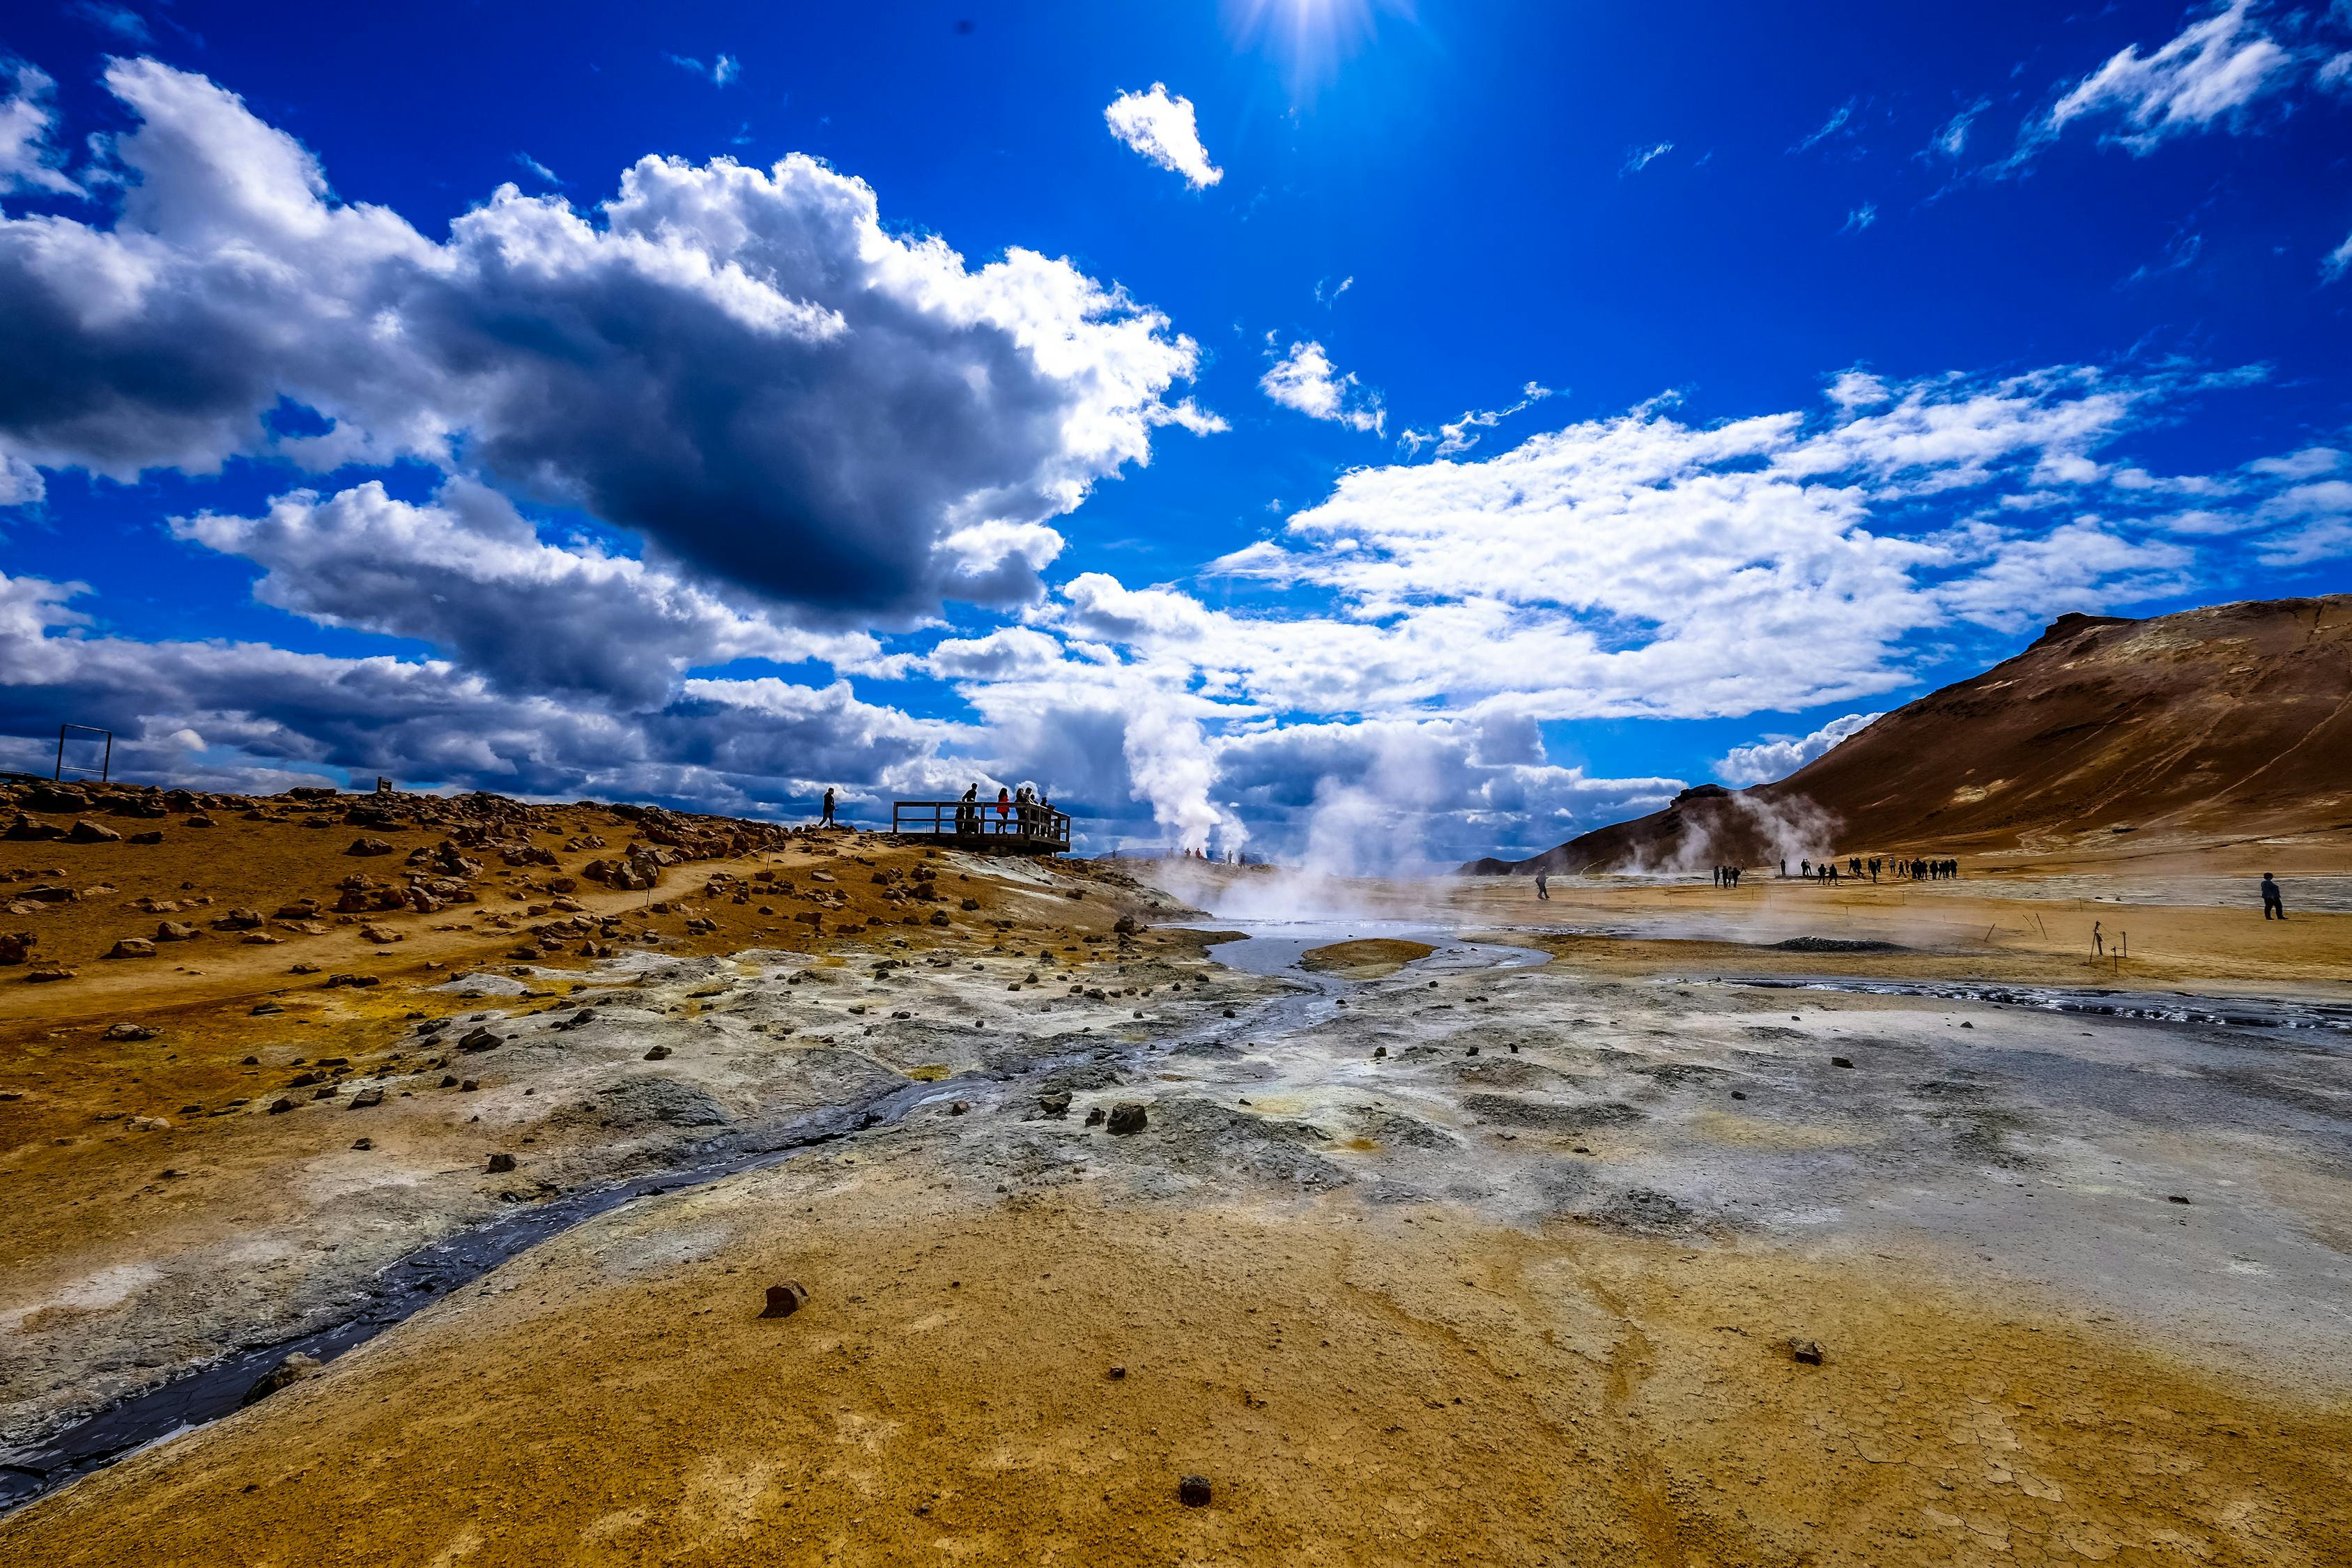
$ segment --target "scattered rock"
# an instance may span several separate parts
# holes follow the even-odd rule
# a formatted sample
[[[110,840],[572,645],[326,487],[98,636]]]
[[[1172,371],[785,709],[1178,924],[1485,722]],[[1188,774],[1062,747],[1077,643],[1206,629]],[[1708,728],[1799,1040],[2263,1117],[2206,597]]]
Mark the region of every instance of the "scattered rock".
[[[1040,1094],[1038,1101],[1040,1109],[1046,1117],[1059,1119],[1066,1115],[1072,1102],[1072,1096],[1067,1089]]]
[[[250,909],[233,909],[215,923],[223,930],[251,930],[261,926],[265,920],[258,910]]]
[[[373,1150],[373,1146],[371,1138],[363,1136],[355,1141],[351,1147],[354,1152],[367,1152]]]
[[[1212,1500],[1212,1488],[1208,1479],[1196,1475],[1186,1475],[1181,1479],[1178,1489],[1178,1499],[1181,1505],[1190,1508],[1208,1507]]]
[[[1381,1059],[1386,1058],[1388,1054],[1385,1046],[1376,1047],[1373,1056],[1373,1059]]]
[[[1147,1108],[1142,1102],[1124,1101],[1113,1105],[1108,1120],[1108,1131],[1114,1134],[1133,1134],[1144,1131],[1148,1121]]]
[[[263,931],[247,931],[239,939],[241,945],[281,945],[281,939]]]
[[[248,1406],[282,1389],[317,1374],[322,1368],[322,1363],[312,1356],[299,1352],[289,1354],[247,1390],[241,1401],[241,1405]]]
[[[66,837],[68,842],[79,844],[111,843],[121,841],[122,834],[87,818],[76,822]]]
[[[1085,1119],[1085,1126],[1092,1127],[1103,1124],[1106,1119],[1106,1114],[1102,1107],[1097,1106],[1090,1109]]]
[[[1855,1064],[1850,1059],[1842,1056],[1833,1056],[1831,1059],[1831,1064],[1833,1068],[1852,1069]]]
[[[395,847],[383,840],[370,837],[363,837],[354,841],[343,853],[347,856],[357,857],[373,857],[393,854]]]
[[[656,1044],[645,1053],[643,1059],[650,1061],[656,1061],[667,1059],[673,1054],[668,1047]]]
[[[182,922],[167,921],[159,922],[154,940],[161,942],[178,942],[194,940],[200,934],[194,927]]]
[[[111,1041],[140,1041],[156,1038],[156,1030],[134,1023],[124,1022],[112,1025],[104,1032],[103,1038]]]
[[[381,976],[346,973],[331,974],[327,983],[327,988],[353,988],[363,989],[376,987],[382,984]],[[315,969],[308,969],[304,966],[298,965],[291,973],[316,973]]]
[[[969,1102],[961,1100],[956,1100],[950,1106],[948,1113],[953,1116],[961,1116],[967,1114],[970,1109]]]
[[[1816,1341],[1792,1338],[1788,1342],[1788,1349],[1793,1360],[1801,1363],[1811,1365],[1823,1364],[1824,1355],[1822,1348]]]
[[[1127,1374],[1127,1368],[1123,1365],[1113,1365],[1108,1369],[1108,1377],[1113,1381],[1123,1381]]]
[[[1138,932],[1141,929],[1139,924],[1131,914],[1122,914],[1113,927],[1115,933],[1122,935],[1130,935]]]
[[[759,1317],[762,1319],[779,1319],[791,1316],[802,1308],[808,1300],[808,1292],[795,1281],[769,1286],[765,1294],[765,1306]]]
[[[47,983],[64,981],[77,977],[78,972],[51,964],[30,969],[25,977],[27,983]]]
[[[161,831],[149,830],[131,835],[128,840],[130,844],[142,846],[151,846],[162,843],[164,836]]]
[[[494,1152],[488,1156],[486,1169],[488,1173],[511,1173],[517,1169],[516,1156],[507,1152]]]
[[[361,1109],[380,1106],[383,1100],[383,1093],[381,1088],[371,1087],[357,1093],[351,1101],[351,1109]]]
[[[261,1016],[276,1015],[283,1013],[283,1007],[273,1002],[262,1002],[249,1010],[249,1016]]]
[[[2186,1205],[2190,1205],[2190,1199],[2186,1196],[2179,1194],[2168,1194],[2167,1201],[2172,1204]]]
[[[960,908],[967,912],[978,910],[981,907],[979,900],[975,898],[966,897],[961,902]]]
[[[295,1103],[289,1099],[281,1097],[270,1104],[268,1109],[268,1114],[278,1114],[288,1112],[295,1108]]]
[[[398,942],[404,940],[404,934],[379,924],[370,923],[362,926],[359,934],[362,940],[379,945]]]
[[[156,949],[152,942],[142,938],[130,938],[118,941],[106,955],[110,959],[146,958],[155,956]]]
[[[500,1037],[485,1027],[477,1027],[459,1038],[457,1045],[461,1052],[478,1052],[495,1048],[500,1042]]]

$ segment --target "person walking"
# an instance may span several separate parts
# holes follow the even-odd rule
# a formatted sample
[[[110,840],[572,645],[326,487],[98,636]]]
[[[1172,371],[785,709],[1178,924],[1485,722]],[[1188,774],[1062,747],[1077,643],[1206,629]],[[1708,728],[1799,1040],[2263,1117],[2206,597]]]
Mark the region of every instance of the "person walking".
[[[821,826],[829,827],[835,826],[835,793],[832,787],[828,787],[823,795]]]
[[[2101,921],[2095,921],[2092,935],[2095,959],[2104,956],[2104,940]]]
[[[1548,885],[1548,871],[1539,868],[1534,875],[1534,880],[1537,896],[1539,901],[1549,901]]]
[[[2263,917],[2266,921],[2273,918],[2283,921],[2286,919],[2284,907],[2283,893],[2271,872],[2265,872],[2262,878],[2261,889],[2263,909]]]

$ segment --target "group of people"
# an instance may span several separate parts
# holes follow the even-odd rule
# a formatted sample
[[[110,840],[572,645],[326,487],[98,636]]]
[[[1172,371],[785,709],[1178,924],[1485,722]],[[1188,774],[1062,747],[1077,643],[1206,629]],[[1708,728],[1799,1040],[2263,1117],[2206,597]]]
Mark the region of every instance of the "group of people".
[[[1849,857],[1842,866],[1836,860],[1800,860],[1799,879],[1832,884],[1849,879],[1858,881],[1866,876],[1871,882],[1878,883],[1883,870],[1889,876],[1911,879],[1956,879],[1960,872],[1958,858],[1910,858]],[[1786,858],[1778,863],[1780,878],[1790,877]],[[1737,886],[1736,875],[1731,885]]]
[[[1719,888],[1737,888],[1744,870],[1741,866],[1719,865],[1713,868],[1713,883]]]
[[[1034,785],[1025,783],[1013,791],[1001,785],[994,805],[998,819],[997,831],[1007,831],[1010,825],[1017,823],[1019,832],[1027,833],[1035,830],[1050,819],[1051,805]],[[980,785],[974,782],[960,798],[956,814],[956,831],[959,836],[974,836],[984,832],[987,805],[979,796]]]

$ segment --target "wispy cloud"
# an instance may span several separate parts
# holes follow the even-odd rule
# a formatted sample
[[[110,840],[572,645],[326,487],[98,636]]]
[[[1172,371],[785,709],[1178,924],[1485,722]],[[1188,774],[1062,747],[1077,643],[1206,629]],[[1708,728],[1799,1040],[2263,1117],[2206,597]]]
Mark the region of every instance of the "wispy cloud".
[[[1496,410],[1468,410],[1454,422],[1442,424],[1434,433],[1408,429],[1400,434],[1400,444],[1415,456],[1424,447],[1434,445],[1433,458],[1442,458],[1465,451],[1478,443],[1483,431],[1494,428],[1500,421],[1555,395],[1554,391],[1530,380],[1523,387],[1519,400],[1508,407]]]
[[[1853,120],[1859,100],[1850,99],[1832,112],[1822,125],[1791,147],[1789,152],[1799,153],[1809,151],[1844,130]]]
[[[1658,158],[1673,151],[1675,144],[1671,141],[1662,141],[1645,147],[1630,148],[1620,170],[1620,178],[1640,172]]]
[[[1335,285],[1330,285],[1328,279],[1318,280],[1315,289],[1315,298],[1318,303],[1328,308],[1335,304],[1339,297],[1351,289],[1356,279],[1350,275],[1342,279]]]
[[[2016,163],[2057,139],[2073,122],[2104,121],[2112,126],[2102,138],[2143,156],[2168,139],[2208,129],[2218,123],[2238,126],[2251,104],[2288,82],[2297,58],[2264,30],[2252,0],[2234,0],[2196,22],[2145,57],[2137,44],[2129,45],[2062,94],[2046,112],[2022,130]]]
[[[1875,204],[1865,203],[1849,212],[1840,233],[1859,232],[1872,226],[1878,219],[1878,209]]]
[[[541,181],[551,185],[562,186],[566,183],[551,170],[525,152],[517,152],[514,155],[515,162]]]
[[[740,74],[740,63],[732,55],[720,54],[708,67],[698,58],[670,54],[667,58],[674,64],[697,75],[706,77],[721,88],[732,82]]]
[[[1171,96],[1163,84],[1155,82],[1147,92],[1123,92],[1104,110],[1106,123],[1118,140],[1160,167],[1180,174],[1196,191],[1219,183],[1223,173],[1212,163],[1199,137],[1194,106],[1188,98]]]
[[[78,0],[66,8],[68,13],[93,25],[127,42],[144,47],[152,44],[152,34],[144,18],[129,7],[99,0]]]
[[[2321,268],[2323,278],[2331,282],[2344,276],[2347,269],[2352,269],[2352,235],[2347,235],[2347,238],[2324,258]]]
[[[1938,130],[1930,142],[1930,152],[1955,162],[1964,156],[1975,121],[1991,106],[1989,99],[1980,98],[1956,114]]]

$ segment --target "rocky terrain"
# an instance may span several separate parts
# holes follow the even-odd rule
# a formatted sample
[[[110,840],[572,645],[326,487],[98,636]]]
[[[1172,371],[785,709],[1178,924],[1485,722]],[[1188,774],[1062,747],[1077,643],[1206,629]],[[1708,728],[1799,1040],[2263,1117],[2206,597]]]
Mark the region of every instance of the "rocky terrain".
[[[2005,855],[2014,863],[2247,864],[2243,851],[2284,862],[2279,869],[2352,868],[2352,595],[2219,605],[2145,620],[2063,616],[2019,656],[1889,713],[1784,780],[1737,792],[1708,784],[1686,791],[1664,811],[1588,833],[1524,861],[1479,860],[1463,868],[1475,874],[1704,870],[1718,862],[1757,866],[1821,855]]]
[[[625,812],[550,806],[492,841],[551,855],[519,865],[436,821],[394,844],[476,895],[435,910],[322,911],[273,951],[213,927],[161,960],[79,960],[73,981],[10,983],[0,1162],[0,1397],[18,1508],[0,1520],[0,1563],[1106,1561],[2325,1564],[2352,1559],[2352,1388],[2339,1351],[2352,1317],[2352,915],[2312,912],[2285,930],[2225,907],[2115,905],[2148,956],[2097,972],[2075,951],[2074,904],[1966,885],[1869,890],[1565,884],[1540,908],[1511,881],[1317,885],[1268,874],[1161,868],[1172,893],[1079,862],[985,860],[861,836],[657,823],[723,854],[667,863]],[[47,842],[83,899],[43,907],[42,946],[96,952],[160,891],[261,897],[240,866],[184,864],[185,890],[128,880],[125,844]],[[349,798],[210,809],[294,890],[334,891],[356,824],[303,829]],[[123,1457],[83,1419],[227,1376],[192,1429]],[[647,868],[650,889],[590,879],[588,861]],[[1256,919],[1215,914],[1244,882]]]

